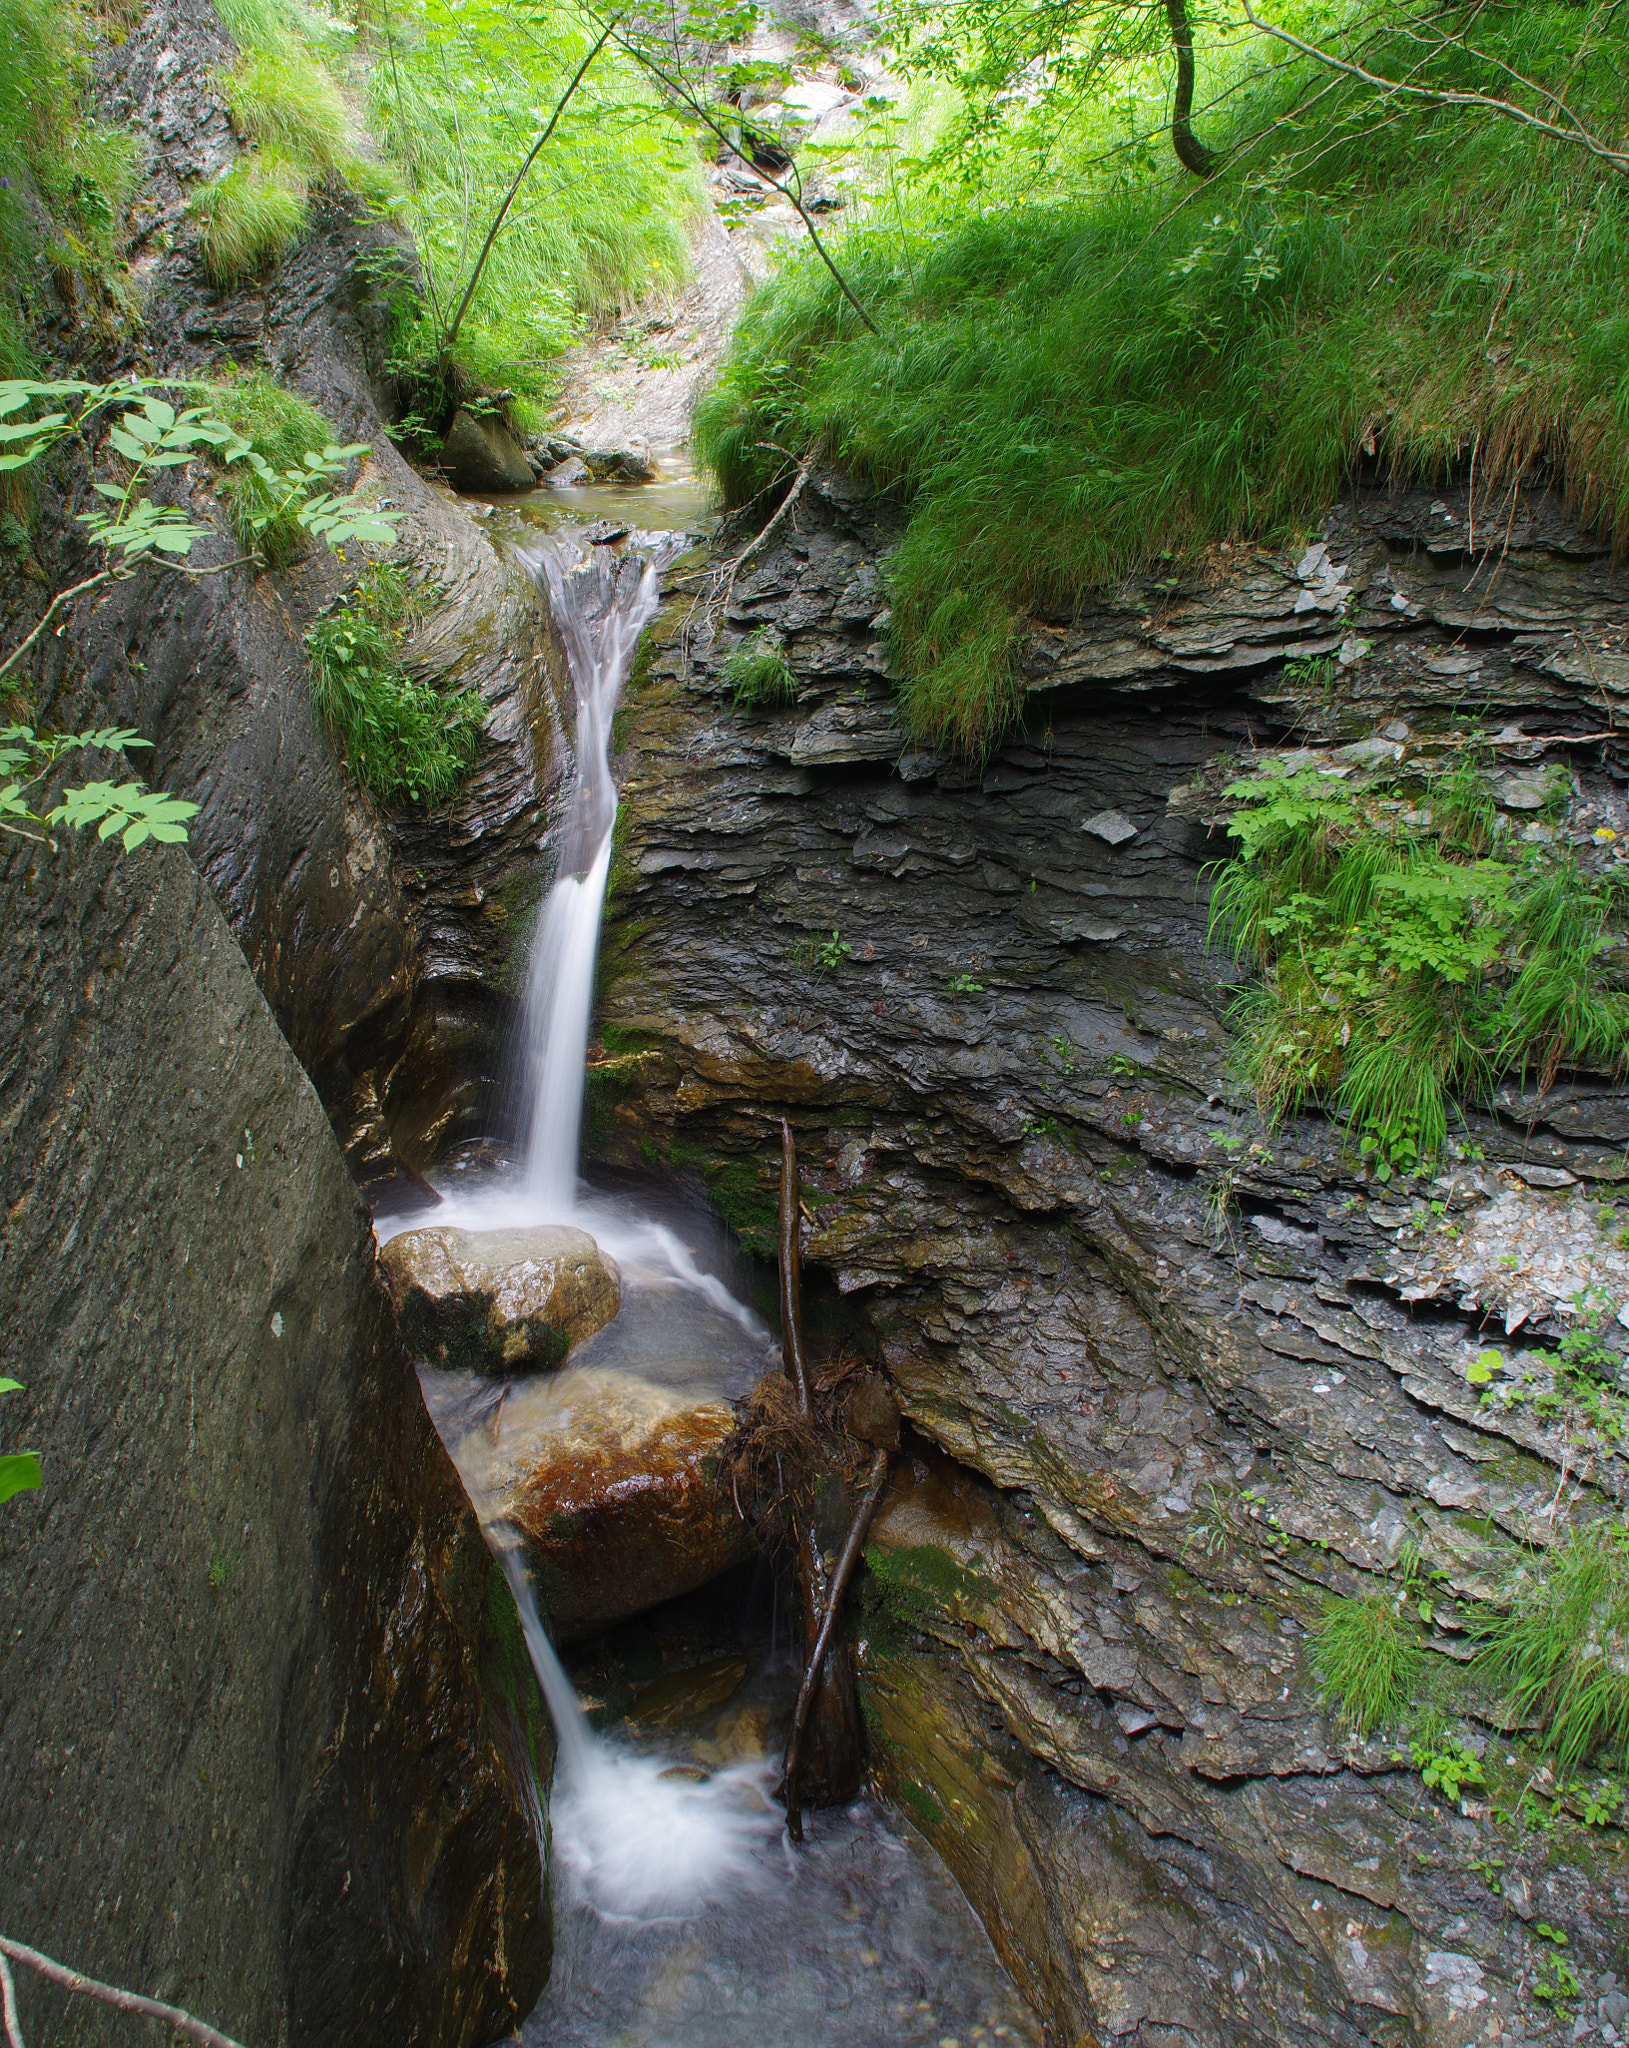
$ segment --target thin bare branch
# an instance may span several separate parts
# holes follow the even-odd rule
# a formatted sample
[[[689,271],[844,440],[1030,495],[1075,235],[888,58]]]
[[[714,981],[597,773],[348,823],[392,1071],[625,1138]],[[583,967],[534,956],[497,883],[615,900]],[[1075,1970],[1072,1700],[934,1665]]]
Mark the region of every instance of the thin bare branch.
[[[0,1935],[0,1954],[22,1964],[68,1991],[88,1995],[119,2010],[159,2019],[175,2030],[203,2044],[205,2048],[243,2048],[241,2044],[178,2007],[91,1979],[30,1947]],[[10,2025],[10,2002],[8,1998],[8,2029]]]
[[[15,1984],[8,1960],[0,1953],[0,1997],[3,2001],[3,2012],[8,2048],[25,2048],[17,2005]]]
[[[780,1295],[783,1326],[783,1364],[797,1392],[802,1415],[807,1419],[813,1415],[813,1392],[802,1340],[801,1273],[797,1156],[795,1142],[787,1120],[782,1120],[782,1172],[779,1214]]]
[[[442,345],[444,355],[452,348],[498,234],[519,191],[535,160],[552,136],[570,100],[606,42],[612,39],[622,17],[614,16],[585,57],[557,103],[549,120],[522,162],[492,222],[462,298],[456,310]]]
[[[888,1452],[878,1449],[873,1460],[868,1487],[855,1512],[843,1550],[829,1584],[825,1609],[797,1698],[787,1744],[783,1776],[789,1827],[794,1839],[801,1839],[798,1779],[804,1733],[846,1591],[855,1569],[887,1479]]]
[[[802,221],[817,254],[868,331],[879,335],[878,327],[830,255],[801,196],[801,178],[794,163],[791,174],[798,180],[796,189],[769,176],[748,155],[682,79],[659,64],[646,49],[617,33],[612,38],[623,51],[668,89],[734,156],[792,206]],[[614,20],[608,35],[617,28]]]
[[[1457,106],[1497,115],[1579,148],[1619,172],[1629,176],[1629,156],[1609,148],[1575,120],[1573,128],[1563,127],[1498,96],[1473,90],[1431,87],[1385,77],[1302,38],[1280,25],[1262,20],[1254,11],[1250,0],[1242,0],[1244,14],[1256,29],[1341,74],[1361,80],[1384,93],[1411,97],[1434,105]]]
[[[33,629],[17,647],[0,664],[0,677],[9,672],[39,637],[58,608],[85,591],[111,580],[115,573],[112,569],[104,569],[87,579],[58,593],[53,597]]]

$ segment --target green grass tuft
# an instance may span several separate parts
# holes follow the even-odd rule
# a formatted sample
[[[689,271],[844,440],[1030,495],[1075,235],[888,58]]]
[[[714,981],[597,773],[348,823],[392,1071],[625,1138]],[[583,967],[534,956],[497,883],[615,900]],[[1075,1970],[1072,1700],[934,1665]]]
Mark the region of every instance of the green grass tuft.
[[[359,782],[377,798],[433,803],[455,793],[473,764],[485,707],[475,691],[448,693],[409,677],[402,664],[402,633],[412,620],[415,601],[402,570],[377,565],[367,570],[344,606],[319,622],[307,636],[312,700],[316,712]]]
[[[1464,481],[1475,448],[1477,482],[1504,487],[1542,462],[1561,480],[1579,514],[1629,542],[1629,305],[1629,186],[1621,175],[1511,123],[1388,100],[1248,40],[1207,134],[1229,160],[1203,187],[1175,179],[1164,154],[1124,154],[1072,178],[1065,156],[1050,197],[1037,161],[1025,195],[1013,157],[1000,180],[900,175],[889,200],[835,240],[834,255],[881,331],[867,333],[814,257],[794,255],[748,305],[720,377],[697,411],[694,440],[732,505],[768,492],[789,450],[839,459],[907,503],[911,519],[889,569],[901,702],[918,733],[982,754],[1021,713],[1018,641],[1032,614],[1071,611],[1085,590],[1240,537],[1288,543],[1324,510],[1370,449],[1397,472]],[[1556,87],[1606,134],[1622,132],[1623,43],[1616,29],[1579,53],[1580,17],[1566,5],[1519,5],[1478,19],[1477,38],[1495,60]],[[1418,50],[1366,17],[1365,62],[1406,76]]]
[[[1545,1736],[1563,1778],[1598,1755],[1607,1768],[1629,1771],[1629,1525],[1609,1514],[1518,1572],[1506,1589],[1509,1609],[1488,1625],[1482,1660],[1485,1677],[1502,1691],[1511,1717],[1521,1719],[1536,1711],[1544,1716]]]
[[[208,277],[217,284],[231,284],[254,274],[286,253],[303,231],[308,213],[306,179],[289,160],[263,151],[244,158],[193,197],[189,209],[199,224],[201,254]]]
[[[316,409],[265,370],[239,374],[211,394],[211,407],[279,471],[298,467],[304,455],[339,441],[341,436]],[[264,481],[244,464],[234,464],[224,471],[221,490],[234,539],[247,552],[258,551],[271,568],[282,568],[302,552],[308,538],[293,509],[279,513],[257,531],[253,521],[270,513],[280,501]]]
[[[285,43],[279,48],[246,50],[219,83],[238,128],[262,148],[299,166],[309,178],[336,175],[346,158],[346,122],[339,90],[325,69],[298,44]]]
[[[1397,1720],[1409,1702],[1419,1670],[1421,1653],[1417,1633],[1401,1615],[1397,1597],[1377,1594],[1359,1598],[1331,1597],[1312,1633],[1314,1673],[1336,1701],[1344,1720],[1362,1736]]]
[[[741,711],[762,704],[787,704],[797,700],[798,682],[782,651],[779,639],[770,629],[763,629],[729,655],[719,670],[720,688],[729,695],[733,707]]]

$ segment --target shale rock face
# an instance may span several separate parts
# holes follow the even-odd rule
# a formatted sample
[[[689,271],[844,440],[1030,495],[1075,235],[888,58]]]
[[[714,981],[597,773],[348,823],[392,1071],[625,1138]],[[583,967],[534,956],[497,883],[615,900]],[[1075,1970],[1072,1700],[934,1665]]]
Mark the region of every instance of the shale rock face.
[[[1522,1552],[1625,1496],[1625,1448],[1540,1401],[1483,1401],[1466,1370],[1494,1338],[1509,1385],[1545,1388],[1571,1294],[1624,1285],[1603,1197],[1624,1179],[1625,1094],[1582,1075],[1541,1096],[1508,1089],[1420,1201],[1364,1180],[1342,1132],[1315,1116],[1269,1131],[1229,1080],[1224,1015],[1234,968],[1206,951],[1206,864],[1225,853],[1214,792],[1264,750],[1345,749],[1336,764],[1452,743],[1461,711],[1491,733],[1496,796],[1521,824],[1543,759],[1571,762],[1574,823],[1608,866],[1629,830],[1614,706],[1629,684],[1629,580],[1544,497],[1496,507],[1422,493],[1355,497],[1300,556],[1224,549],[1186,578],[1133,582],[1031,632],[1029,722],[979,773],[909,741],[895,713],[877,574],[897,526],[847,481],[831,477],[735,592],[718,641],[698,644],[684,597],[624,714],[628,887],[607,932],[605,1022],[646,1056],[597,1090],[590,1119],[603,1155],[631,1166],[656,1148],[703,1182],[750,1246],[770,1252],[780,1116],[791,1118],[805,1170],[805,1261],[831,1278],[849,1340],[873,1349],[916,1436],[917,1455],[874,1545],[862,1666],[879,1768],[943,1850],[1060,2038],[1213,2044],[1508,2041],[1555,2032],[1528,1990],[1544,1966],[1537,1921],[1565,1929],[1587,1988],[1613,1953],[1629,1893],[1623,1833],[1582,1827],[1563,1801],[1550,1838],[1506,1825],[1527,1781],[1488,1717],[1455,1724],[1486,1774],[1458,1803],[1429,1792],[1396,1743],[1357,1740],[1322,1701],[1307,1639],[1329,1593],[1395,1592],[1409,1544],[1433,1578],[1427,1666],[1463,1663],[1468,1612]],[[719,698],[714,674],[729,646],[770,625],[801,683],[796,705],[743,716]]]
[[[108,848],[66,838],[57,852],[12,841],[0,869],[6,916],[0,958],[0,1355],[27,1391],[8,1398],[7,1444],[39,1451],[45,1483],[0,1512],[0,1771],[13,1847],[0,1870],[0,1926],[91,1973],[176,2000],[247,2042],[480,2048],[526,2014],[542,1986],[549,1954],[531,1774],[547,1761],[547,1730],[510,1602],[392,1333],[368,1226],[319,1103],[184,849],[150,846],[117,861]],[[26,2037],[77,2040],[85,2012],[19,1972]]]
[[[463,1368],[499,1375],[558,1366],[573,1348],[610,1322],[621,1308],[619,1269],[587,1233],[563,1225],[489,1232],[431,1228],[399,1234],[385,1246],[381,1260],[409,1349],[445,1369]]]

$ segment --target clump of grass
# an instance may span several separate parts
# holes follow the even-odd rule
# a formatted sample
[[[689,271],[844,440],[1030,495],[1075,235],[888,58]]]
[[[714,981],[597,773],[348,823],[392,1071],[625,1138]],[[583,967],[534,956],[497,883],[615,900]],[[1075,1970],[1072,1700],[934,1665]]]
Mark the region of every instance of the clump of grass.
[[[1361,786],[1311,768],[1273,771],[1232,784],[1226,794],[1239,806],[1227,827],[1239,850],[1216,874],[1210,932],[1261,973],[1231,1009],[1236,1062],[1271,1120],[1293,1115],[1311,1098],[1334,1105],[1347,1118],[1380,1179],[1424,1165],[1445,1143],[1455,1097],[1485,1095],[1501,1073],[1535,1071],[1546,1088],[1564,1063],[1620,1073],[1629,1062],[1629,996],[1612,985],[1605,957],[1624,907],[1616,875],[1584,873],[1572,852],[1502,838],[1486,776],[1469,760],[1447,775],[1379,776]]]
[[[200,249],[207,275],[217,284],[231,284],[251,275],[282,256],[303,231],[308,214],[307,181],[291,161],[263,150],[241,159],[222,176],[195,195],[188,207],[199,225]]]
[[[1629,1524],[1607,1515],[1577,1533],[1535,1563],[1522,1567],[1507,1587],[1508,1609],[1487,1625],[1482,1667],[1490,1681],[1502,1690],[1510,1717],[1520,1719],[1536,1711],[1544,1715],[1545,1736],[1563,1778],[1598,1754],[1608,1768],[1629,1769]]]
[[[1336,1702],[1345,1722],[1363,1736],[1398,1719],[1411,1697],[1418,1674],[1421,1652],[1417,1633],[1403,1617],[1398,1597],[1378,1594],[1361,1597],[1331,1597],[1312,1632],[1314,1672]]]
[[[784,704],[796,701],[798,681],[785,656],[778,638],[771,629],[762,629],[730,654],[719,671],[719,684],[737,710],[750,709],[762,704]]]
[[[375,564],[367,570],[343,606],[319,622],[307,636],[312,701],[317,714],[360,784],[378,798],[434,803],[457,791],[473,763],[485,707],[476,691],[448,693],[409,677],[402,663],[403,630],[412,622],[416,602],[402,570]]]
[[[239,374],[212,394],[213,409],[279,471],[299,467],[303,456],[336,442],[340,437],[321,413],[265,370]],[[293,509],[280,509],[282,497],[245,463],[230,465],[223,474],[222,495],[235,541],[247,552],[258,551],[271,568],[283,568],[303,550],[307,537]]]
[[[265,149],[300,166],[309,177],[337,173],[346,157],[346,122],[339,90],[325,69],[296,43],[281,40],[276,47],[248,49],[219,81],[234,120],[241,132]]]
[[[1198,194],[1173,187],[1165,159],[1124,153],[1056,197],[1015,194],[1016,183],[901,178],[898,200],[838,238],[833,253],[878,330],[869,333],[813,257],[791,259],[746,309],[721,378],[697,411],[695,443],[733,505],[766,491],[789,450],[826,452],[907,502],[911,519],[891,564],[890,591],[902,703],[917,732],[982,754],[1019,715],[1024,696],[1016,649],[1028,616],[1071,609],[1085,590],[1240,536],[1288,541],[1324,510],[1370,449],[1399,472],[1464,481],[1474,445],[1478,483],[1506,485],[1542,459],[1584,516],[1629,540],[1629,411],[1621,402],[1629,223],[1620,174],[1506,121],[1406,107],[1249,43],[1211,123],[1228,160]],[[1581,42],[1578,16],[1560,5],[1519,5],[1477,24],[1489,58],[1559,90],[1611,134],[1621,127],[1621,41]],[[1405,76],[1417,58],[1363,16],[1363,62]]]

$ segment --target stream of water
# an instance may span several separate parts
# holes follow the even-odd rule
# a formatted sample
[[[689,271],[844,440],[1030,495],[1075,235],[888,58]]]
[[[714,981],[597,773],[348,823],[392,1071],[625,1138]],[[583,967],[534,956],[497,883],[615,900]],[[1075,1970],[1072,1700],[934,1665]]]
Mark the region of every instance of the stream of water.
[[[513,1083],[520,1156],[511,1173],[444,1183],[439,1207],[381,1223],[381,1236],[425,1225],[481,1230],[566,1222],[589,1231],[622,1269],[623,1310],[574,1354],[567,1371],[473,1404],[458,1375],[423,1374],[427,1399],[514,1594],[530,1656],[559,1734],[551,1809],[557,1960],[543,2004],[524,2030],[528,2048],[835,2048],[1036,2038],[975,1920],[942,1872],[867,1801],[823,1819],[811,1848],[793,1851],[771,1794],[773,1733],[798,1676],[772,1642],[749,1647],[739,1666],[763,1696],[751,1740],[740,1740],[744,1709],[734,1707],[733,1753],[596,1731],[545,1628],[503,1492],[517,1445],[531,1452],[613,1388],[625,1404],[731,1399],[744,1393],[773,1357],[771,1333],[730,1284],[730,1255],[715,1225],[670,1202],[599,1195],[579,1183],[577,1158],[597,950],[617,802],[609,755],[611,723],[641,633],[657,606],[662,570],[685,545],[684,535],[636,533],[617,548],[568,532],[547,537],[529,553],[561,632],[576,700],[573,786],[560,833],[557,872],[534,933]]]

